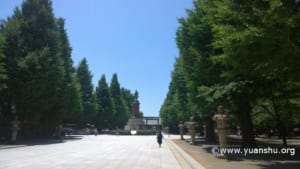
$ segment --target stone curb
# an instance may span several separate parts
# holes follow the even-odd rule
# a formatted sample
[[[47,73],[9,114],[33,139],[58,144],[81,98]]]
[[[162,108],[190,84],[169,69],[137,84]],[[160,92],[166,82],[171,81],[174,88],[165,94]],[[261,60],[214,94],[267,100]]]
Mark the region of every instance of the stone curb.
[[[166,139],[165,138],[165,142],[169,145],[168,146],[183,169],[205,169],[205,167],[204,167],[184,151],[175,144],[174,144],[172,140]]]

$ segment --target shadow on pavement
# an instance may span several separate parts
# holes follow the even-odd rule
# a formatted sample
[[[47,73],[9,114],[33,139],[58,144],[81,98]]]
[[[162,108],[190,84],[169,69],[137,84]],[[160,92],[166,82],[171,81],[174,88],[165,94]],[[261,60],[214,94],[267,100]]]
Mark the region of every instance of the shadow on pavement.
[[[73,135],[69,136],[65,136],[62,140],[58,139],[39,139],[21,140],[14,143],[13,143],[8,142],[0,143],[0,150],[3,149],[8,149],[24,147],[29,146],[43,145],[58,144],[65,143],[71,141],[81,140],[83,136],[79,135]]]
[[[260,148],[266,148],[270,147],[272,149],[277,147],[279,152],[281,148],[290,148],[294,149],[292,153],[280,154],[280,152],[276,154],[267,153],[263,154],[252,154],[248,153],[246,156],[244,152],[238,153],[226,154],[227,156],[226,160],[231,161],[242,161],[247,160],[270,161],[274,160],[283,161],[296,161],[300,163],[300,148],[299,146],[295,146],[283,147],[281,145],[275,144],[267,144],[263,142],[257,142],[257,143]],[[202,148],[207,153],[212,154],[212,150],[213,148],[218,147],[218,142],[209,142],[204,139],[204,138],[200,137],[196,139],[196,145],[194,146],[198,146]],[[244,149],[240,146],[241,144],[241,140],[229,138],[228,142],[230,148],[240,148],[241,152]],[[254,150],[250,148],[251,150],[249,151],[254,151]],[[294,163],[291,164],[294,165]]]
[[[299,169],[300,167],[300,162],[290,162],[282,163],[278,162],[274,162],[270,164],[261,164],[257,166],[261,167],[261,169]]]
[[[294,155],[286,154],[250,154],[244,155],[243,153],[237,154],[226,154],[227,160],[230,161],[242,161],[246,160],[269,161],[277,160],[282,161],[296,161],[300,162],[300,150],[299,148],[295,148],[295,153]],[[203,147],[203,148],[207,153],[212,154],[212,149],[216,146],[206,146],[208,147]]]
[[[290,154],[253,154],[249,155],[239,154],[227,154],[227,157],[224,159],[220,159],[216,158],[216,154],[212,150],[213,148],[218,147],[218,142],[207,142],[204,138],[198,137],[196,140],[196,145],[189,145],[190,139],[186,139],[185,141],[177,140],[173,140],[176,144],[184,150],[205,167],[210,168],[217,168],[230,169],[234,168],[255,169],[300,169],[300,150],[299,145],[294,145],[287,148],[295,148],[294,153]],[[268,144],[259,144],[258,145],[263,148],[269,146],[273,148],[282,148],[282,146],[277,144],[278,145]],[[239,140],[230,140],[229,145],[232,147],[240,147]]]

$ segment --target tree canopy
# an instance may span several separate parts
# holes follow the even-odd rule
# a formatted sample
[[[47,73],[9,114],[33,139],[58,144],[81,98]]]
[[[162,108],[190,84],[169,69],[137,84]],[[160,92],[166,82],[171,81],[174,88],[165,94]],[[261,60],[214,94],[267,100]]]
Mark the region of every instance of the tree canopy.
[[[121,128],[122,128],[125,126],[130,115],[129,108],[127,107],[121,92],[121,88],[118,79],[117,74],[113,74],[112,80],[111,81],[110,88],[112,99],[115,109],[114,118],[116,122],[116,127]]]
[[[278,133],[285,138],[290,128],[299,125],[298,116],[300,102],[299,93],[300,86],[298,73],[299,69],[299,51],[300,47],[299,38],[299,21],[300,17],[298,1],[261,1],[201,0],[196,0],[192,10],[187,10],[188,17],[179,19],[180,26],[176,35],[176,39],[180,54],[178,58],[184,79],[186,91],[181,91],[182,96],[187,95],[187,104],[181,102],[180,107],[185,108],[200,118],[198,123],[202,126],[206,119],[210,119],[216,110],[217,104],[223,104],[226,108],[226,112],[239,122],[234,126],[239,125],[242,131],[244,145],[255,145],[254,138],[254,130],[264,132],[268,132],[266,128],[262,127],[257,117],[272,121],[269,125],[277,129]],[[177,63],[173,72],[168,94],[160,112],[164,125],[173,125],[167,117],[174,117],[173,121],[179,120],[176,112],[178,104],[169,96],[174,94],[173,83],[178,77],[173,74],[179,70]]]
[[[86,123],[93,124],[100,128],[110,128],[121,127],[126,123],[130,113],[130,105],[127,103],[134,97],[128,89],[122,89],[122,93],[115,74],[113,79],[112,88],[106,84],[105,76],[103,76],[95,90],[92,81],[92,74],[89,69],[86,59],[84,57],[76,69],[73,65],[73,61],[71,56],[72,50],[65,27],[65,20],[54,16],[51,0],[25,0],[20,7],[15,8],[13,15],[2,21],[0,28],[0,124],[0,136],[8,137],[10,132],[10,123],[14,116],[18,116],[22,125],[22,137],[48,137],[52,136],[60,122],[67,123],[75,123],[79,128],[86,127]],[[11,107],[15,107],[17,111],[12,111]],[[126,105],[124,99],[126,99]]]

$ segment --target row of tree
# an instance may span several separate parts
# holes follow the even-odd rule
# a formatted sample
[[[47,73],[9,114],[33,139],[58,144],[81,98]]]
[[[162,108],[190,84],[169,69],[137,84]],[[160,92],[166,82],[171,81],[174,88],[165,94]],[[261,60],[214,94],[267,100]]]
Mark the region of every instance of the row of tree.
[[[132,110],[132,102],[136,99],[138,99],[138,92],[133,93],[128,89],[121,87],[118,79],[117,74],[113,74],[110,85],[108,85],[105,75],[102,75],[95,90],[92,84],[92,75],[89,70],[87,62],[85,57],[80,63],[76,71],[77,78],[79,82],[80,88],[80,95],[82,110],[79,116],[73,115],[68,117],[72,119],[65,118],[65,122],[70,121],[72,122],[77,121],[80,127],[88,127],[87,124],[94,124],[96,128],[103,129],[107,129],[124,128],[128,120]]]
[[[17,115],[22,123],[21,131],[23,136],[34,137],[43,137],[52,135],[57,125],[62,122],[76,123],[81,127],[85,127],[87,123],[94,124],[100,128],[112,128],[124,126],[130,114],[131,104],[127,103],[133,101],[136,94],[132,94],[129,89],[121,88],[116,74],[113,75],[111,83],[109,87],[103,74],[95,91],[92,82],[92,75],[88,68],[86,59],[82,60],[77,69],[73,67],[73,62],[71,56],[71,48],[64,25],[64,19],[54,17],[51,0],[27,0],[22,3],[21,8],[16,8],[12,16],[1,22],[0,33],[0,116],[1,134],[8,135],[10,128],[10,121]],[[12,110],[11,106],[16,107],[16,111]]]
[[[254,131],[261,133],[276,132],[283,138],[283,142],[286,146],[286,137],[291,128],[300,126],[300,78],[299,73],[300,69],[300,20],[299,1],[291,0],[284,1],[280,0],[246,0],[242,1],[222,0],[195,0],[193,9],[187,11],[188,17],[179,19],[180,26],[176,35],[176,42],[181,54],[176,60],[168,93],[159,113],[164,125],[176,130],[179,121],[189,121],[189,117],[193,116],[197,119],[199,126],[206,124],[207,139],[212,138],[212,117],[216,110],[217,105],[222,104],[226,107],[226,113],[230,114],[232,118],[231,127],[239,126],[242,132],[243,145],[255,146]]]

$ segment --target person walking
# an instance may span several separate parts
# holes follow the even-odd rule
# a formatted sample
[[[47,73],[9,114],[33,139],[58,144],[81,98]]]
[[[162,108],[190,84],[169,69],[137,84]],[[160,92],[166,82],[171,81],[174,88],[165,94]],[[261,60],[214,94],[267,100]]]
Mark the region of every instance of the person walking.
[[[159,133],[157,135],[157,141],[159,145],[159,147],[161,147],[163,135],[162,134],[160,130]]]

